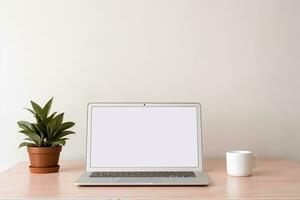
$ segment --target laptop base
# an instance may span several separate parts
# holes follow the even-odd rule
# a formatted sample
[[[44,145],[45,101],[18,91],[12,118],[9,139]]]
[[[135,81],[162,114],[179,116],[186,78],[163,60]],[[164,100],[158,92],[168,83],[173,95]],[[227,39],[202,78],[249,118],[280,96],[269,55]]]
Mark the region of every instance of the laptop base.
[[[119,186],[117,185],[124,186],[147,186],[158,185],[163,186],[161,185],[177,186],[181,185],[190,186],[201,186],[207,185],[209,184],[209,180],[207,176],[203,173],[201,172],[195,172],[196,176],[197,177],[187,177],[189,178],[181,177],[166,177],[168,178],[162,177],[107,177],[103,178],[95,177],[91,177],[91,172],[84,172],[75,183],[76,185],[81,186]]]

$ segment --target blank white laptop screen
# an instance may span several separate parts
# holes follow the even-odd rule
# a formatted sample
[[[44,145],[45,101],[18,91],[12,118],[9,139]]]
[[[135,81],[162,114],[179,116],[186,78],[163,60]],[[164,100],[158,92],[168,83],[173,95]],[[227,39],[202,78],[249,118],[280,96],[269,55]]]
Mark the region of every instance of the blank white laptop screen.
[[[147,168],[171,167],[198,167],[198,160],[197,115],[197,107],[163,107],[159,106],[131,107],[114,107],[92,106],[90,126],[91,135],[90,142],[90,166],[93,168],[112,168],[116,167],[133,168],[143,167]]]

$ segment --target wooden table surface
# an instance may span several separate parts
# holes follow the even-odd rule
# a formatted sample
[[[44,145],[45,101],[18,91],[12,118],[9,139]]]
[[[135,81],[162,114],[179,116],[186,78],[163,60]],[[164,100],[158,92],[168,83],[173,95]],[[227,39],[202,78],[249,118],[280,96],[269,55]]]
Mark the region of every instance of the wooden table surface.
[[[28,169],[28,163],[22,162],[0,174],[0,198],[4,199],[11,198],[34,198],[38,197],[49,198],[73,198],[122,199],[210,199],[208,198],[218,199],[300,199],[300,163],[290,161],[276,160],[260,161],[252,177],[231,177],[227,176],[225,168],[225,162],[221,160],[209,160],[205,162],[205,170],[211,180],[211,185],[202,187],[198,186],[177,186],[173,187],[167,186],[162,187],[154,186],[122,186],[110,187],[106,186],[98,187],[79,187],[74,185],[74,182],[85,169],[83,161],[62,161],[60,173],[50,174],[31,174]]]

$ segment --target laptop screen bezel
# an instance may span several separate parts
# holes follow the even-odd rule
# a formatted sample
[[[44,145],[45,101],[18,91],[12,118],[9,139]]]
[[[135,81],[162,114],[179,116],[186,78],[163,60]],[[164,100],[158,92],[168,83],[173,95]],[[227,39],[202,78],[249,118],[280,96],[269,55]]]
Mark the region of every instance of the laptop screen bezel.
[[[198,103],[156,103],[150,102],[128,103],[112,103],[97,102],[93,103],[89,103],[87,107],[87,135],[86,142],[87,140],[86,151],[86,170],[90,172],[97,171],[201,171],[203,170],[202,139],[202,128],[201,105]],[[97,107],[146,107],[144,106],[151,107],[196,107],[197,113],[197,130],[198,162],[198,167],[129,167],[131,168],[125,167],[103,167],[105,168],[97,167],[92,167],[91,164],[91,126],[92,108],[96,106]]]

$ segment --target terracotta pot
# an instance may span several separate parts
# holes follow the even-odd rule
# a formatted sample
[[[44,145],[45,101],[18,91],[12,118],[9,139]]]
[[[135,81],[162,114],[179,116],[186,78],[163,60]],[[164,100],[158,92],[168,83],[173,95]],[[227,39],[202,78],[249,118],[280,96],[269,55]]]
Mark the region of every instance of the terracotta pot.
[[[55,146],[51,147],[27,147],[27,152],[28,150],[31,165],[29,170],[33,173],[51,173],[58,172],[59,168],[59,167],[58,163],[60,154],[62,147],[60,146]]]

